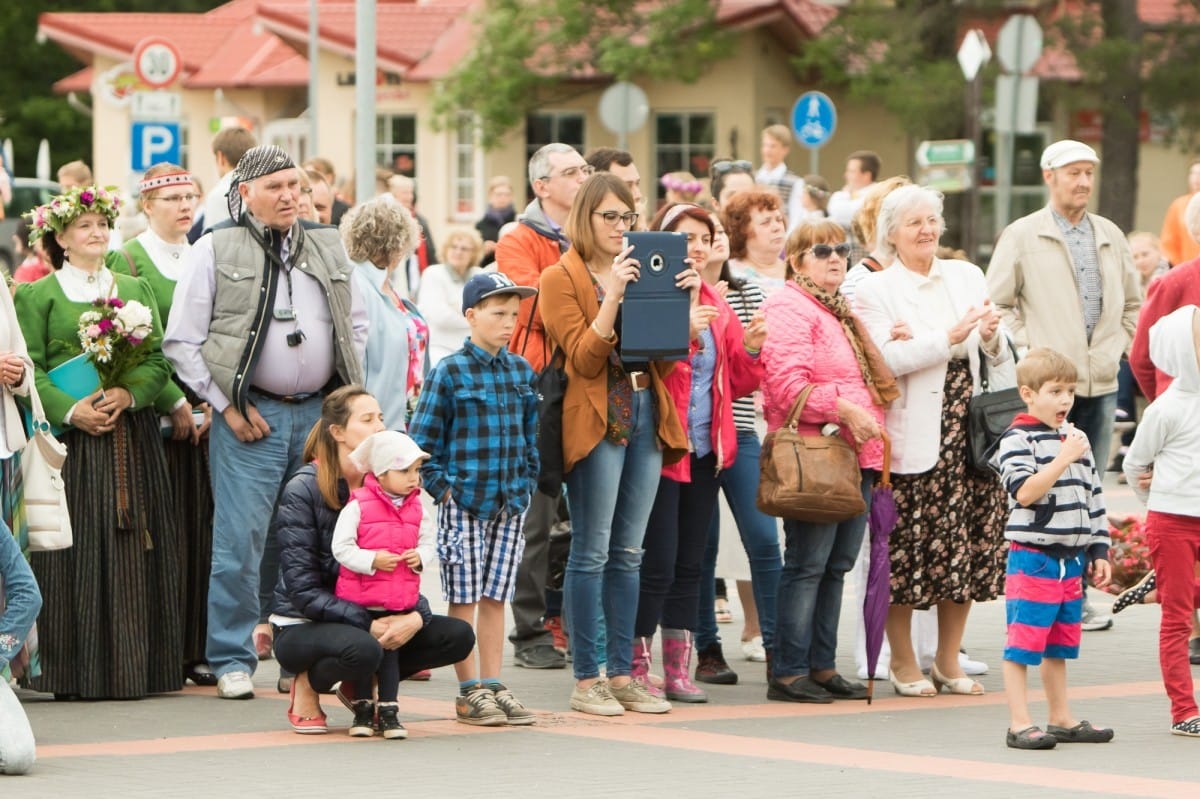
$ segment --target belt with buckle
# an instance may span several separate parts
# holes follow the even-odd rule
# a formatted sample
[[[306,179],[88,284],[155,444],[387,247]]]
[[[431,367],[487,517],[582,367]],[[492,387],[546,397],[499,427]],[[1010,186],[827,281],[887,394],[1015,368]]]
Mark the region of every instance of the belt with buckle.
[[[648,372],[638,371],[628,372],[628,377],[632,388],[635,392],[647,389],[651,386],[651,378]]]
[[[267,391],[254,386],[249,386],[249,392],[275,401],[287,404],[300,404],[313,398],[323,396],[321,391],[304,392],[286,395],[282,395]]]

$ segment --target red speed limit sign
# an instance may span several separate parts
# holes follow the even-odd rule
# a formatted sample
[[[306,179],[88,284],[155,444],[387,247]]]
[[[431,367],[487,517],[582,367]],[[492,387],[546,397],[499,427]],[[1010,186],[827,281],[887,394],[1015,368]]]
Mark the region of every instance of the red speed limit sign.
[[[182,67],[182,60],[178,49],[169,41],[161,37],[148,37],[139,42],[134,52],[134,68],[139,79],[146,85],[152,88],[163,88],[175,82],[179,75]]]

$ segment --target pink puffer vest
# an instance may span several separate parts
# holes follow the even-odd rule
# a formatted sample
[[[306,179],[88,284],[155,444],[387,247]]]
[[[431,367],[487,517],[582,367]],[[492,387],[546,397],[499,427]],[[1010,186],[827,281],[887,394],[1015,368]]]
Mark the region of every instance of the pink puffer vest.
[[[357,537],[357,547],[367,550],[385,550],[398,554],[417,547],[422,516],[419,491],[414,491],[397,507],[380,486],[374,475],[368,474],[365,478],[363,487],[352,492],[351,498],[357,500],[361,514]],[[340,568],[335,595],[366,607],[381,607],[393,611],[407,611],[412,609],[418,601],[421,577],[407,565],[401,562],[393,572],[376,571],[373,575],[355,573],[344,566]]]

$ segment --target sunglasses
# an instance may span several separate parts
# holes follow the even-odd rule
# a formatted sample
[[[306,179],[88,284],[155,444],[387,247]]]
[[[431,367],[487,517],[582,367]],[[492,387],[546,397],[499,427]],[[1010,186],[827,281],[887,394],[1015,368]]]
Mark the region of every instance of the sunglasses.
[[[813,245],[807,252],[812,253],[818,260],[827,260],[835,253],[840,257],[844,259],[848,257],[851,251],[851,245],[847,243],[841,243],[836,245],[822,244]]]
[[[737,160],[723,159],[712,162],[710,166],[710,174],[714,176],[722,175],[734,170],[743,171],[747,173],[753,173],[753,164],[745,160]]]

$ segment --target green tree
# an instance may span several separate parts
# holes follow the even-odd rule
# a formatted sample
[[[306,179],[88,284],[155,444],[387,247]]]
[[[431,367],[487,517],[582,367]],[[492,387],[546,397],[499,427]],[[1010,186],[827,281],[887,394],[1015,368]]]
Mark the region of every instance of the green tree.
[[[636,0],[487,0],[474,19],[473,45],[469,54],[440,85],[434,108],[438,123],[451,124],[464,109],[473,112],[478,119],[483,147],[494,148],[505,135],[522,125],[527,114],[539,107],[593,90],[597,80],[669,79],[692,82],[702,76],[709,65],[730,53],[729,41],[716,24],[717,0],[679,0],[651,4]]]
[[[33,173],[38,145],[42,138],[49,140],[55,163],[78,159],[90,160],[92,146],[91,119],[68,105],[67,98],[52,93],[52,84],[84,66],[58,45],[50,42],[39,44],[36,40],[38,14],[48,10],[44,4],[12,1],[0,3],[0,51],[5,54],[4,80],[0,82],[0,139],[12,138],[16,173],[26,175]],[[52,10],[56,12],[160,12],[164,10],[162,0],[57,0]],[[223,4],[222,0],[174,0],[169,4],[171,12],[203,12]]]

